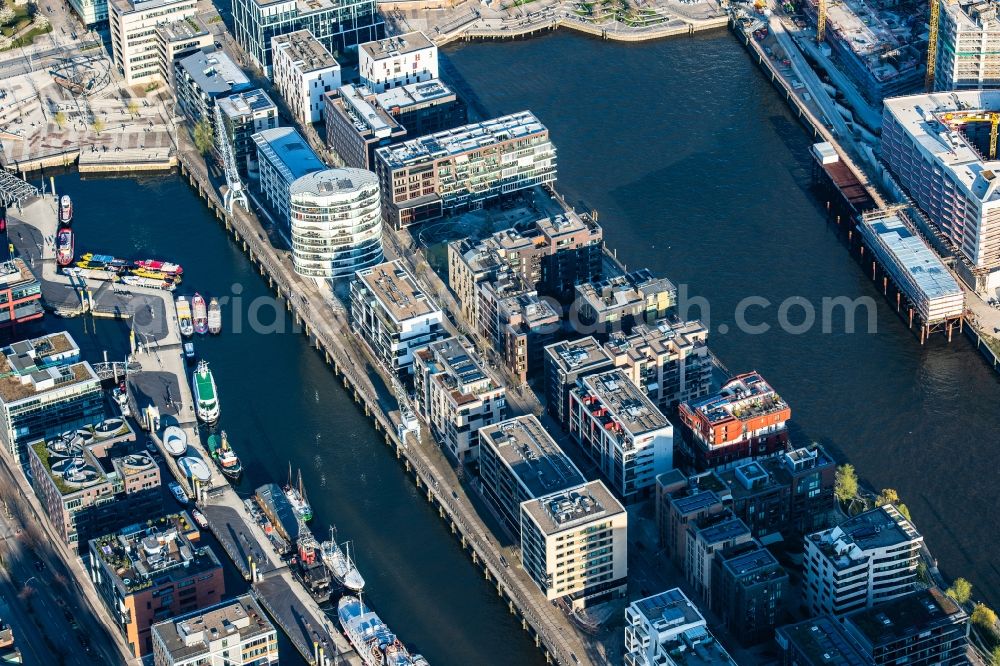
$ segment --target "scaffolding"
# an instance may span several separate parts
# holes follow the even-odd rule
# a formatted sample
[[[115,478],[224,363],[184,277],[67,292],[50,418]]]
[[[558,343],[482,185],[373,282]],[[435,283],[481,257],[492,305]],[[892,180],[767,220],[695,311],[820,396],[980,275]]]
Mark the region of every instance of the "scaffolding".
[[[939,24],[939,19],[940,9],[939,0],[929,0],[930,13],[929,22],[929,33],[927,51],[927,59],[925,81],[925,87],[927,92],[933,92],[936,63],[936,55]],[[994,133],[996,128],[994,125]]]

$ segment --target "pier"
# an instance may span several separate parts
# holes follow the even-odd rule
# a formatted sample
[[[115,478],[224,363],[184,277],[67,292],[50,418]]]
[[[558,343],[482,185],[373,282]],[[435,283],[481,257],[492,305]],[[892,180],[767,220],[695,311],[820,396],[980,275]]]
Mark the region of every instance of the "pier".
[[[257,219],[237,205],[231,214],[227,213],[211,179],[205,162],[185,137],[181,137],[182,149],[179,154],[182,173],[278,297],[283,300],[293,319],[338,378],[399,460],[401,466],[454,534],[456,541],[481,571],[484,578],[508,604],[511,613],[520,617],[523,629],[529,632],[549,663],[564,664],[600,664],[608,661],[584,641],[561,611],[547,602],[524,571],[503,565],[500,545],[491,534],[467,497],[455,472],[438,447],[429,438],[419,441],[403,432],[399,406],[386,387],[391,384],[384,375],[381,389],[374,384],[368,373],[369,367],[382,372],[378,364],[367,359],[367,353],[352,332],[345,312],[329,289],[294,273],[288,253],[277,250],[267,241],[267,235]]]

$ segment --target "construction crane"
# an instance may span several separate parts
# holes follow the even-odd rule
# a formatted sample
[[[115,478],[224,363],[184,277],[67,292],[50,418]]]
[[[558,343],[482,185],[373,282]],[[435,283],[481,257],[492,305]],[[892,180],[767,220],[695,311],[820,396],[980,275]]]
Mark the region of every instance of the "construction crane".
[[[817,23],[816,40],[818,44],[824,42],[827,10],[827,0],[818,0],[818,8]]]
[[[925,81],[925,87],[927,92],[932,92],[934,87],[937,43],[939,24],[940,4],[939,0],[929,0],[930,9],[926,72]],[[995,153],[995,139],[993,142]],[[994,136],[996,129],[994,125]]]
[[[1000,113],[994,112],[981,112],[976,114],[964,115],[945,114],[943,118],[951,127],[958,127],[966,123],[990,123],[990,134],[988,154],[988,159],[993,160],[997,158],[998,135],[998,128],[1000,128]]]

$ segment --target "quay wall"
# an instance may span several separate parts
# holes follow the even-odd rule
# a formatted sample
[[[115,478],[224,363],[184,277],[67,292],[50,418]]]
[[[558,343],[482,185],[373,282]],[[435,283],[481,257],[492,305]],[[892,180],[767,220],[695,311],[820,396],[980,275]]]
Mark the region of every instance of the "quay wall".
[[[499,597],[507,600],[510,612],[521,616],[523,630],[529,632],[549,663],[568,664],[593,663],[585,654],[578,655],[562,644],[557,627],[549,627],[534,610],[528,596],[511,583],[499,554],[488,540],[485,527],[474,514],[465,514],[448,495],[451,487],[431,472],[430,465],[411,442],[397,432],[397,424],[383,406],[369,380],[336,339],[333,326],[310,307],[300,285],[293,286],[289,268],[281,264],[273,248],[263,240],[259,226],[245,211],[237,206],[232,214],[227,214],[217,193],[209,181],[204,163],[195,155],[182,151],[180,155],[181,173],[206,204],[279,297],[316,350],[320,353],[358,405],[373,422],[376,431],[384,433],[384,442],[394,453],[417,488],[424,490],[427,501],[437,507],[440,518],[447,523],[463,548],[482,571],[485,579],[494,584]],[[540,597],[534,601],[540,605],[547,603]]]

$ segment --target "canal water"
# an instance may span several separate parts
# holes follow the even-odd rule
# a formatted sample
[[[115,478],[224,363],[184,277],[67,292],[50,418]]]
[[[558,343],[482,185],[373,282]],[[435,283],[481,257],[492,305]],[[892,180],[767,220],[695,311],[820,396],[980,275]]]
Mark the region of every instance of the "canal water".
[[[525,42],[465,45],[446,49],[447,69],[481,113],[498,114],[531,108],[549,128],[559,149],[559,188],[573,203],[597,209],[609,244],[630,267],[647,266],[710,302],[711,345],[733,371],[760,370],[792,405],[796,442],[819,441],[853,464],[872,487],[896,487],[947,574],[967,576],[988,599],[1000,603],[1000,572],[993,566],[991,545],[1000,537],[990,469],[999,426],[1000,384],[962,337],[947,345],[938,337],[922,348],[848,254],[810,189],[809,139],[735,40],[725,33],[644,45],[619,45],[558,33]],[[223,336],[197,340],[198,352],[211,362],[220,390],[223,424],[247,468],[238,490],[249,494],[260,483],[286,480],[289,464],[301,470],[316,513],[312,526],[323,538],[327,524],[337,524],[340,539],[349,539],[368,583],[368,600],[406,643],[425,654],[432,664],[542,664],[540,653],[462,552],[328,368],[300,334],[250,330],[250,310],[273,331],[291,330],[284,312],[270,307],[266,285],[185,183],[176,176],[88,181],[70,174],[57,178],[57,188],[75,198],[77,250],[172,259],[185,265],[184,291],[241,298],[238,307],[227,306]],[[799,296],[818,307],[823,296],[871,297],[877,306],[875,334],[811,331],[797,335],[778,331],[778,303]],[[96,361],[102,349],[121,358],[128,340],[122,324],[77,319],[64,322]],[[772,306],[751,308],[748,320],[773,326],[769,333],[754,335],[739,331],[734,318],[738,302],[749,295],[768,299]],[[236,310],[244,324],[242,333],[233,333]],[[48,317],[46,327],[64,324]]]
[[[530,108],[549,129],[558,150],[559,190],[573,203],[597,209],[607,242],[630,267],[647,266],[710,303],[710,345],[734,373],[758,369],[791,404],[795,442],[820,441],[842,460],[849,460],[872,488],[895,487],[947,576],[966,576],[985,599],[1000,604],[1000,570],[996,569],[994,544],[1000,542],[994,471],[1000,426],[1000,378],[987,368],[963,336],[946,345],[939,335],[923,348],[845,248],[811,188],[810,138],[736,40],[724,32],[639,46],[601,42],[564,31],[528,41],[461,45],[446,50],[450,66],[464,91],[475,91],[474,108],[491,116]],[[866,334],[868,319],[860,316],[855,334],[846,334],[842,316],[830,318],[832,332],[822,333],[822,298],[874,298],[876,333]],[[817,325],[798,335],[779,330],[779,306],[789,298],[805,298],[816,311]],[[746,320],[773,327],[765,334],[740,333],[735,318],[738,302],[749,297],[767,298],[770,307],[750,307]],[[786,319],[794,326],[803,322],[803,306],[793,306]]]
[[[90,251],[128,257],[164,257],[184,266],[183,292],[240,299],[237,307],[226,305],[223,335],[195,339],[198,354],[210,362],[220,392],[221,423],[241,457],[246,471],[236,489],[245,496],[265,482],[287,482],[289,464],[301,473],[316,515],[309,525],[324,540],[331,524],[337,527],[339,540],[349,540],[366,582],[366,599],[407,645],[425,655],[432,664],[543,664],[545,660],[496,593],[462,552],[447,527],[406,476],[399,462],[304,336],[294,333],[281,303],[275,308],[266,284],[185,182],[176,176],[129,179],[81,179],[76,174],[56,178],[57,191],[73,196],[78,255]],[[127,351],[128,330],[123,323],[83,318],[63,320],[47,316],[46,328],[70,328],[91,360],[99,360],[103,351],[120,360]],[[287,640],[282,644],[282,663],[300,663]],[[233,333],[238,320],[243,332]]]

